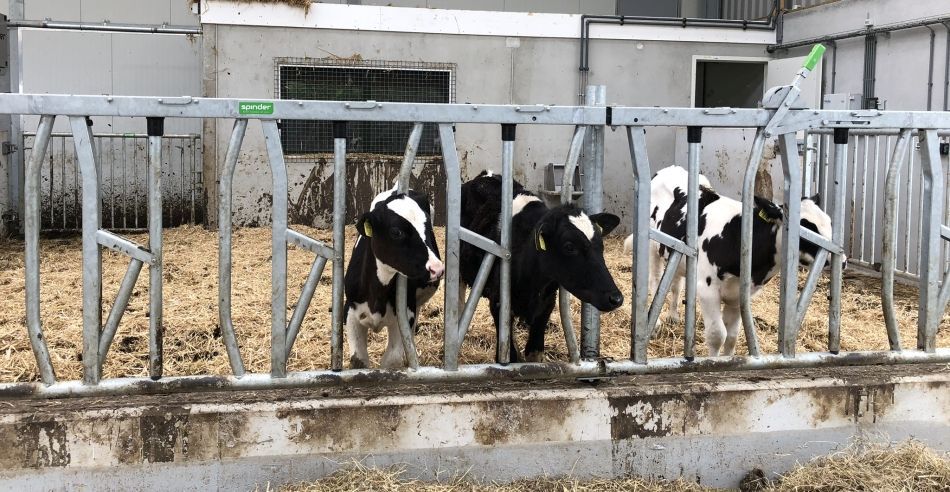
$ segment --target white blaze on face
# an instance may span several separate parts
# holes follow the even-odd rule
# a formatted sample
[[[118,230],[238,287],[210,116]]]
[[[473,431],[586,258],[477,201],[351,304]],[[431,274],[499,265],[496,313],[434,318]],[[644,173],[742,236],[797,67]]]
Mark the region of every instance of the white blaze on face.
[[[426,266],[430,271],[436,270],[440,272],[444,270],[444,266],[433,251],[426,242],[426,227],[427,219],[425,214],[419,206],[417,202],[408,197],[402,197],[389,202],[385,205],[392,211],[409,222],[417,232],[422,242],[427,245],[428,255]]]
[[[587,240],[592,240],[594,235],[594,227],[588,216],[582,212],[576,216],[569,216],[569,221],[589,239]]]
[[[526,206],[530,203],[535,202],[540,202],[541,200],[537,196],[526,194],[518,194],[513,200],[512,212],[512,216],[519,214],[523,209]]]

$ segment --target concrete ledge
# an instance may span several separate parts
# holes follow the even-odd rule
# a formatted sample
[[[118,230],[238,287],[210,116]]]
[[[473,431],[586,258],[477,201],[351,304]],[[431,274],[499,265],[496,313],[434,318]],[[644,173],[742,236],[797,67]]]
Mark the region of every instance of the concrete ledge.
[[[406,464],[413,475],[430,479],[465,472],[476,478],[503,480],[536,475],[616,476],[628,474],[662,477],[686,476],[713,486],[736,486],[743,474],[756,465],[769,472],[781,472],[797,462],[840,448],[856,436],[890,439],[918,438],[936,449],[950,449],[950,368],[945,365],[890,366],[625,377],[599,383],[563,382],[421,385],[396,385],[374,388],[347,387],[321,391],[283,390],[47,400],[0,401],[0,489],[27,490],[115,489],[168,490],[253,489],[256,484],[275,484],[320,478],[355,458],[372,465]]]

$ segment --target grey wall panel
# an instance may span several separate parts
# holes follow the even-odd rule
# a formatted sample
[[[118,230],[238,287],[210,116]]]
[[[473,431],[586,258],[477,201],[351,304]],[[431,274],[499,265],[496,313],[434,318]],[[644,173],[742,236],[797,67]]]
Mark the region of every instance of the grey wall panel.
[[[470,10],[482,10],[503,11],[505,6],[505,0],[486,0],[474,2],[470,0],[428,0],[427,6],[431,8]]]
[[[114,23],[158,24],[167,23],[175,25],[198,25],[198,17],[191,13],[190,2],[186,0],[25,0],[25,17],[31,20],[40,20],[48,18],[58,21],[67,21],[97,23],[108,20]]]
[[[204,69],[215,73],[217,98],[271,94],[274,86],[274,57],[326,57],[328,52],[343,56],[358,54],[365,60],[449,62],[457,63],[456,101],[478,103],[526,103],[577,104],[578,98],[577,43],[575,39],[520,38],[517,48],[507,46],[505,37],[470,36],[228,26],[215,26],[215,56],[205,53],[210,65]],[[609,104],[689,106],[693,54],[748,56],[765,56],[764,46],[677,42],[595,40],[591,46],[590,84],[606,84]],[[269,172],[259,125],[250,123],[235,181],[235,222],[244,224],[267,223],[269,208],[258,206],[260,198],[270,193]],[[535,127],[523,125],[517,129],[515,176],[534,192],[542,186],[544,164],[565,162],[572,129],[568,127]],[[605,209],[627,216],[631,207],[632,176],[624,131],[607,132]],[[457,137],[464,178],[486,169],[500,170],[500,130],[497,125],[458,125]],[[676,134],[671,130],[655,129],[649,131],[648,145],[655,168],[675,163]],[[289,161],[290,199],[297,201],[315,164]],[[213,136],[207,135],[221,156],[227,145],[231,122],[218,121]],[[318,166],[316,173],[329,173]]]

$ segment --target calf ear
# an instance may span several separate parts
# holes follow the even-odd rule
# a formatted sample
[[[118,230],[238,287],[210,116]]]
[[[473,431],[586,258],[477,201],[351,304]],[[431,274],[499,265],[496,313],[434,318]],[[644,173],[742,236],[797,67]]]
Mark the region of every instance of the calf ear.
[[[816,204],[818,204],[820,200],[820,193],[817,193],[809,197],[806,198],[804,198],[812,201]]]
[[[771,201],[762,197],[756,196],[754,199],[755,205],[760,208],[759,215],[764,215],[763,219],[770,221],[783,220],[784,215],[781,209]]]
[[[369,237],[373,237],[373,230],[371,217],[371,213],[367,212],[362,215],[358,220],[356,225],[358,233],[362,236]]]
[[[620,219],[618,216],[608,213],[600,213],[589,216],[589,219],[600,228],[602,236],[608,234],[616,228],[620,224]]]

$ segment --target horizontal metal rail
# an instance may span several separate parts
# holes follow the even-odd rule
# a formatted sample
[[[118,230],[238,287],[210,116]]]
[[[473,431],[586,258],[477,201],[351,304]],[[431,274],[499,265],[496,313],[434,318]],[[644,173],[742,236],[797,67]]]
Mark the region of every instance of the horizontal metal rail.
[[[627,361],[581,361],[577,363],[548,362],[501,365],[495,364],[477,364],[461,366],[455,371],[423,366],[415,370],[396,370],[362,369],[358,370],[293,372],[282,378],[274,378],[267,374],[249,374],[240,378],[232,376],[191,376],[167,377],[157,381],[146,378],[105,379],[99,385],[84,385],[78,381],[59,382],[51,385],[29,382],[0,384],[0,400],[32,398],[62,398],[92,396],[109,396],[240,390],[257,390],[291,388],[323,388],[342,385],[362,385],[430,383],[505,380],[562,380],[613,377],[632,375],[738,371],[815,367],[856,366],[906,364],[950,363],[950,349],[939,349],[932,353],[914,350],[901,352],[844,352],[839,354],[810,353],[791,358],[775,355],[703,358],[691,362],[681,358],[652,359],[647,365]]]

